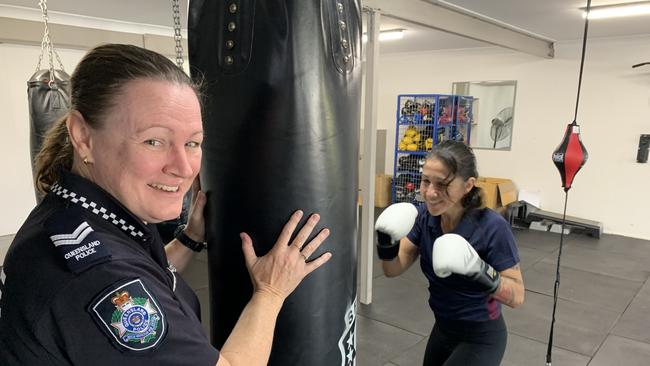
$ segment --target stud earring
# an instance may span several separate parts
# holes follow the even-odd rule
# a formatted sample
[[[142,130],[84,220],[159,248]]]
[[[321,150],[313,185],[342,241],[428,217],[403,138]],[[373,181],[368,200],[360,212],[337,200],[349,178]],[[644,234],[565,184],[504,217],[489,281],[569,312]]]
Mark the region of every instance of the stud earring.
[[[83,161],[84,164],[87,165],[88,165],[89,161],[88,162],[88,158],[84,158]]]

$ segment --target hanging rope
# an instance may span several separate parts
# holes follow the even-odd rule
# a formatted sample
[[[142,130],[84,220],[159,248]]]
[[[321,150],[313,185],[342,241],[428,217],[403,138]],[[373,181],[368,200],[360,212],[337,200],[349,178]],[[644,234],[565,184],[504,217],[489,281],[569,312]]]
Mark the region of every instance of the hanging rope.
[[[41,45],[41,51],[36,68],[36,72],[40,70],[43,56],[43,54],[47,52],[49,65],[49,86],[56,89],[56,78],[53,58],[56,57],[59,67],[62,71],[65,71],[62,63],[57,51],[55,49],[50,37],[49,26],[49,21],[47,5],[47,0],[40,0],[39,3],[42,13],[42,17],[44,25],[44,33]]]
[[[546,365],[551,366],[552,360],[552,350],[554,330],[555,317],[557,304],[558,295],[560,283],[560,263],[563,245],[564,232],[565,228],[566,216],[566,212],[568,197],[568,190],[565,191],[564,213],[563,211],[561,230],[560,245],[558,256],[556,271],[556,278],[554,286],[553,308],[550,332],[546,357]]]
[[[577,92],[575,110],[573,122],[567,126],[567,130],[563,141],[558,149],[554,152],[553,159],[561,173],[565,194],[565,198],[560,237],[560,242],[556,270],[556,278],[554,286],[553,307],[550,331],[546,357],[546,365],[551,366],[552,362],[552,351],[555,319],[560,282],[560,267],[564,235],[565,235],[566,215],[568,199],[568,193],[574,177],[577,172],[584,164],[587,158],[587,152],[579,138],[580,128],[577,124],[577,119],[586,50],[586,44],[588,31],[589,15],[591,4],[591,0],[587,0],[586,13],[582,46],[582,52],[580,66]]]
[[[588,0],[587,3],[585,22],[583,35],[582,50],[581,60],[580,67],[578,84],[576,102],[574,117],[574,122],[578,121],[577,120],[578,109],[580,97],[581,85],[583,73],[585,56],[587,37],[588,31],[589,19],[588,14],[589,16],[591,0]]]
[[[180,13],[179,0],[172,0],[172,9],[174,25],[174,34],[176,57],[176,63],[179,68],[183,69],[184,58],[183,57],[182,39],[181,30],[181,24]]]

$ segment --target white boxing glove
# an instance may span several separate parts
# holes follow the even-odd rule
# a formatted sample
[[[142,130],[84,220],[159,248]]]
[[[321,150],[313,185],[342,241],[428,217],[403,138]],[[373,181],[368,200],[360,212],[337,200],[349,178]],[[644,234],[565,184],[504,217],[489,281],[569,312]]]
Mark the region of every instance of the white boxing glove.
[[[413,204],[405,202],[391,204],[380,214],[376,221],[375,230],[389,235],[393,241],[398,241],[409,233],[413,226],[418,213],[417,209]]]
[[[375,225],[375,229],[377,232],[378,242],[377,246],[379,257],[383,260],[392,260],[399,254],[399,241],[409,233],[414,224],[418,214],[417,208],[411,203],[402,202],[393,204],[386,208],[377,219]]]
[[[450,233],[441,236],[435,240],[432,252],[432,263],[434,272],[438,277],[443,278],[450,276],[452,273],[465,276],[481,285],[487,293],[491,293],[497,290],[500,280],[499,273],[494,270],[491,266],[482,260],[478,254],[467,240],[457,234]]]

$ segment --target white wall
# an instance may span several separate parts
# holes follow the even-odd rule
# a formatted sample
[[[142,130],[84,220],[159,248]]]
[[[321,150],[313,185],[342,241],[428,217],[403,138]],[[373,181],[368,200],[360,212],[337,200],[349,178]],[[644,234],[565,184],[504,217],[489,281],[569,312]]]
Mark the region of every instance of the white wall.
[[[27,100],[27,80],[34,74],[41,47],[4,44],[0,44],[0,78],[4,92],[0,102],[0,108],[3,112],[3,120],[0,124],[0,138],[4,141],[0,146],[0,170],[3,176],[0,188],[0,235],[14,234],[36,204],[32,181],[30,158],[29,126],[30,122]],[[57,49],[66,71],[70,74],[83,55],[84,51],[75,50]],[[48,59],[44,59],[40,67],[46,67]]]
[[[573,120],[580,55],[580,43],[556,44],[556,57],[549,60],[497,48],[474,49],[427,53],[382,55],[379,66],[379,115],[378,128],[386,128],[389,134],[387,138],[386,166],[392,168],[396,96],[401,93],[449,93],[453,81],[504,80],[517,80],[515,120],[511,151],[476,150],[480,175],[512,178],[520,189],[540,192],[542,209],[562,213],[564,198],[559,175],[551,160],[551,153],[561,141],[567,124]],[[568,215],[604,222],[605,232],[650,239],[650,164],[638,164],[635,159],[640,133],[650,133],[650,71],[649,67],[632,69],[631,65],[650,60],[650,36],[620,39],[589,40],[578,119],[582,129],[582,139],[589,153],[589,161],[578,174],[569,193]]]

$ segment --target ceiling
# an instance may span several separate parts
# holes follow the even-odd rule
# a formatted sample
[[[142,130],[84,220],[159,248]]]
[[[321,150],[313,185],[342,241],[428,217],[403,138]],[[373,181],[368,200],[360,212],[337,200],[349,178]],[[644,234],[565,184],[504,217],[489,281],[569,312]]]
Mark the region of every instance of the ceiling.
[[[448,0],[446,2],[555,41],[569,41],[581,39],[584,25],[579,8],[587,6],[584,0]],[[171,27],[173,23],[171,12],[171,0],[113,0],[107,1],[93,0],[50,0],[48,6],[49,12],[60,12],[100,18],[105,18],[129,22]],[[381,29],[402,28],[406,30],[403,40],[382,42],[380,49],[382,53],[406,52],[487,46],[485,43],[385,17],[382,17]],[[589,38],[633,36],[650,33],[650,15],[625,18],[596,20],[590,21]],[[38,9],[38,0],[0,0],[0,4],[25,7]],[[633,2],[639,0],[592,0],[592,6],[608,4]],[[179,0],[183,19],[187,19],[186,12],[188,0]],[[424,0],[435,3],[435,0]]]
[[[446,0],[446,2],[455,5],[537,35],[558,42],[579,40],[583,37],[584,21],[580,8],[586,7],[586,0]],[[383,17],[381,29],[398,28],[406,28],[405,38],[400,41],[392,41],[382,42],[380,49],[386,53],[457,48],[482,47],[491,46],[485,43],[439,31],[433,30]],[[650,15],[635,17],[592,20],[589,24],[589,38],[622,37],[627,36],[650,35]],[[592,6],[620,3],[631,3],[639,0],[592,0]],[[437,1],[428,0],[433,3]]]

